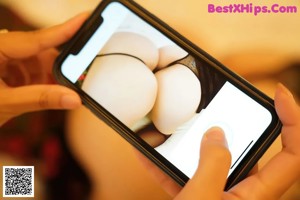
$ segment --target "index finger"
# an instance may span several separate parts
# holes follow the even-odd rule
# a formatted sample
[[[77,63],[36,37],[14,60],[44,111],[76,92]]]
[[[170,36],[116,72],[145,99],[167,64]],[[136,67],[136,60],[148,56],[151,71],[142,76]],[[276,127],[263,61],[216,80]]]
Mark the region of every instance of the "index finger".
[[[296,181],[300,178],[300,148],[299,144],[300,140],[300,109],[297,105],[291,94],[281,85],[279,85],[276,92],[275,101],[276,109],[279,116],[283,124],[282,135],[282,151],[270,160],[254,177],[258,178],[261,182],[267,189],[268,194],[273,197],[279,197]]]
[[[259,172],[243,181],[236,187],[232,189],[233,192],[242,196],[249,196],[249,188],[251,188],[251,194],[253,198],[258,199],[277,199],[295,182],[300,178],[300,148],[299,144],[300,140],[300,109],[297,105],[290,92],[283,86],[279,85],[276,92],[275,99],[276,110],[280,119],[283,123],[282,136],[282,151],[275,155]]]
[[[86,19],[89,13],[83,13],[62,24],[58,25],[52,27],[34,31],[24,32],[11,32],[0,34],[0,64],[10,59],[15,59],[26,58],[36,54],[39,52],[49,48],[55,47],[65,42],[70,39],[73,35],[79,28]]]

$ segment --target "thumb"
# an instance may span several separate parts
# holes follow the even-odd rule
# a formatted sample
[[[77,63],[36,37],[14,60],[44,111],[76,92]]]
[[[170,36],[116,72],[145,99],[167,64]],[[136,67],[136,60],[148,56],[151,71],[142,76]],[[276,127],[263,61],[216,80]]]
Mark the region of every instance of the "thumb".
[[[56,85],[35,85],[31,86],[26,86],[15,88],[6,87],[1,89],[0,98],[1,96],[0,109],[1,114],[0,124],[15,116],[28,112],[50,109],[72,109],[77,107],[81,105],[81,101],[79,96],[75,92],[68,88],[62,86]],[[6,119],[2,119],[3,116]]]
[[[177,199],[201,199],[220,200],[222,194],[224,190],[225,185],[231,162],[231,155],[228,149],[227,142],[223,131],[220,128],[214,127],[207,131],[204,135],[202,139],[200,154],[200,159],[198,168],[192,179],[189,181],[179,195]]]

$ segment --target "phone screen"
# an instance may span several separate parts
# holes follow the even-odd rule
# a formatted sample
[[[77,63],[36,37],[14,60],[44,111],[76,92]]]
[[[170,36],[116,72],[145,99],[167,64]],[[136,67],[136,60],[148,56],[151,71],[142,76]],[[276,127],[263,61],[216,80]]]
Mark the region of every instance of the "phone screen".
[[[268,110],[241,90],[220,72],[213,67],[204,59],[197,57],[163,34],[122,4],[117,2],[109,3],[99,17],[103,17],[103,22],[77,55],[68,55],[62,65],[62,73],[70,81],[75,84],[140,137],[188,177],[192,177],[197,167],[199,158],[200,142],[205,131],[213,126],[219,126],[224,130],[232,157],[230,175],[268,127],[272,120],[272,115]]]

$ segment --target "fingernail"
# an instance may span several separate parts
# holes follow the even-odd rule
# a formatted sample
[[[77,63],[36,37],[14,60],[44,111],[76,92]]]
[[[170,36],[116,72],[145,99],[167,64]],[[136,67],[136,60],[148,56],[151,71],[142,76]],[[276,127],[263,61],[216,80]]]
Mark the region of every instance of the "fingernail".
[[[208,140],[213,141],[217,141],[221,142],[228,147],[228,145],[224,132],[221,128],[217,127],[213,127],[208,130],[207,131],[205,134],[205,139]]]
[[[281,83],[278,83],[277,87],[281,93],[282,93],[289,97],[294,98],[292,93]]]
[[[76,108],[81,105],[81,101],[79,97],[74,95],[66,94],[62,96],[61,101],[61,106],[66,109],[72,109]]]

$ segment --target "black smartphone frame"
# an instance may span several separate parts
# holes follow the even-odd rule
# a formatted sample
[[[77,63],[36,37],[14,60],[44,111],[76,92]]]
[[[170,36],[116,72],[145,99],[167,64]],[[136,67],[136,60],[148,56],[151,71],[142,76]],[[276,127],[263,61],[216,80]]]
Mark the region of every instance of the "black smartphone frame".
[[[76,34],[72,38],[69,42],[65,44],[55,63],[53,71],[56,80],[61,84],[71,88],[77,92],[81,97],[84,105],[94,113],[99,118],[110,126],[126,140],[162,169],[166,173],[173,178],[176,182],[182,186],[190,179],[166,159],[157,152],[147,143],[135,134],[129,128],[124,125],[115,117],[95,101],[81,89],[68,80],[61,72],[61,66],[64,60],[70,53],[77,54],[93,33],[101,24],[101,20],[99,20],[99,14],[104,10],[106,6],[112,2],[118,2],[122,4],[130,10],[155,28],[174,41],[181,47],[188,50],[188,52],[193,54],[207,62],[210,66],[216,69],[232,82],[232,84],[265,107],[272,114],[272,121],[270,125],[251,149],[242,160],[239,165],[228,178],[225,188],[226,191],[244,178],[280,133],[282,125],[276,113],[273,100],[257,89],[244,79],[230,70],[203,50],[192,43],[159,19],[132,0],[103,0],[98,6]]]

